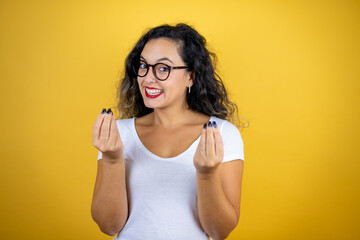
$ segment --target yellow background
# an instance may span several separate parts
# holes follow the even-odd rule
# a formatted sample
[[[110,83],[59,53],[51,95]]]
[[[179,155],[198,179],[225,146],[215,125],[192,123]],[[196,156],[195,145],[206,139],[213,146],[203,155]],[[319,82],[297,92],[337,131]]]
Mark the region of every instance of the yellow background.
[[[91,217],[90,208],[95,177],[98,151],[92,146],[91,131],[96,117],[104,107],[113,107],[117,82],[122,70],[125,57],[140,36],[147,28],[166,23],[185,22],[192,25],[207,39],[210,49],[217,53],[219,61],[218,70],[230,93],[230,97],[238,104],[241,116],[249,120],[250,127],[241,131],[245,149],[245,166],[243,182],[240,222],[228,239],[260,240],[265,239],[342,239],[360,239],[360,179],[359,174],[360,118],[360,1],[160,1],[8,1],[0,1],[1,138],[1,164],[0,239],[113,239],[100,231]]]

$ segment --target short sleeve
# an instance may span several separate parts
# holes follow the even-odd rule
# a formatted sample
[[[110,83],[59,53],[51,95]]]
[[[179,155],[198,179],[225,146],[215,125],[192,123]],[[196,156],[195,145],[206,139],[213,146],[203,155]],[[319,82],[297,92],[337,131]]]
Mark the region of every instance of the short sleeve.
[[[224,154],[223,161],[221,162],[227,162],[233,160],[240,159],[244,161],[244,147],[242,138],[240,133],[236,126],[228,121],[225,120],[221,126],[220,129],[221,137],[222,135]]]
[[[99,151],[97,160],[101,159],[102,157],[102,153],[103,152]]]

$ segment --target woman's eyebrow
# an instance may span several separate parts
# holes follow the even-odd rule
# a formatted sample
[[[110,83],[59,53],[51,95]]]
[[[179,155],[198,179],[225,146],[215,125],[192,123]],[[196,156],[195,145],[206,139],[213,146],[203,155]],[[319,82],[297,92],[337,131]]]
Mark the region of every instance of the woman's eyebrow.
[[[173,63],[169,58],[163,57],[165,58],[161,58],[156,61],[158,62],[164,60],[166,60],[172,63]],[[139,57],[146,61],[146,59],[142,56]]]

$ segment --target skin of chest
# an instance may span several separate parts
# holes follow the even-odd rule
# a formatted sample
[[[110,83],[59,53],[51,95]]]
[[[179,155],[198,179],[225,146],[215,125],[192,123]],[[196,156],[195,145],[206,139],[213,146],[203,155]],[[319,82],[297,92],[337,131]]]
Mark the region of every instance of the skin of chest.
[[[187,150],[200,135],[204,123],[199,123],[170,129],[166,129],[161,127],[154,126],[138,125],[136,128],[140,139],[144,146],[151,152],[160,157],[165,158],[169,158],[174,157],[182,153]]]

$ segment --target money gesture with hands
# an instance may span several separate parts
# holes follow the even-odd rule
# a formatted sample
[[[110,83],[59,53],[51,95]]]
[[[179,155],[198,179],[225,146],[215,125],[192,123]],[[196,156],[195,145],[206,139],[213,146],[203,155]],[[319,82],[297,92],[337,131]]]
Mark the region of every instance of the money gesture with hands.
[[[117,126],[115,118],[110,108],[106,111],[105,107],[102,112],[98,116],[93,126],[92,139],[93,146],[102,152],[103,160],[109,161],[111,163],[116,163],[123,159],[123,146]]]
[[[201,134],[200,141],[195,153],[193,160],[194,165],[196,169],[197,173],[206,175],[215,173],[217,168],[223,160],[223,144],[220,132],[215,121],[211,122],[209,120],[209,123],[205,123]]]

